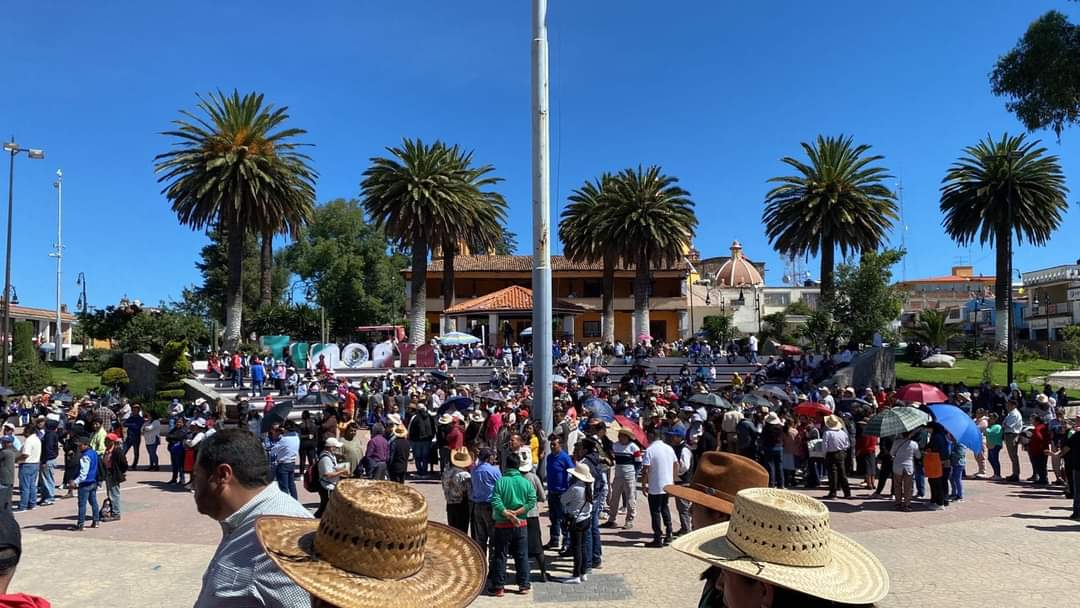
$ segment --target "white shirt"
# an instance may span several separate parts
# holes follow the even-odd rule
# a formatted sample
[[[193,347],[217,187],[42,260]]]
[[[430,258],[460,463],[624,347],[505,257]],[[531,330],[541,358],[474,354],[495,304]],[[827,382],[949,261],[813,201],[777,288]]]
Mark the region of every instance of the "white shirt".
[[[160,443],[160,435],[161,423],[157,418],[143,425],[141,432],[143,436],[144,443],[147,445],[154,445]]]
[[[1003,426],[1003,432],[1007,434],[1010,433],[1020,433],[1023,426],[1022,416],[1018,408],[1015,408],[1008,412],[1004,418],[1002,426]]]
[[[827,407],[831,411],[835,411],[836,407],[835,401],[832,395],[830,394],[821,399],[821,403]]]
[[[672,447],[662,440],[658,439],[651,444],[645,452],[642,460],[643,466],[648,466],[648,494],[653,495],[665,494],[663,487],[674,484],[674,468],[677,460],[676,455]]]
[[[18,464],[39,464],[41,459],[41,441],[35,432],[25,439],[20,450],[20,455],[27,456]]]
[[[749,348],[751,352],[756,352],[758,349],[758,340],[755,336],[751,335],[748,339]]]

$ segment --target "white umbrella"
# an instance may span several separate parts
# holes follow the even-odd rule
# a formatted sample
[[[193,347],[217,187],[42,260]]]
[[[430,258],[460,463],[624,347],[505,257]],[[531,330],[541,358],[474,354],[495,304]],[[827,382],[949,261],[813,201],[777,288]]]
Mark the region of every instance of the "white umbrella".
[[[523,330],[519,333],[519,336],[525,337],[533,335],[532,334],[532,327],[528,327]]]
[[[441,344],[452,346],[474,344],[480,342],[480,339],[473,335],[461,332],[450,332],[438,338]]]
[[[563,376],[558,374],[554,374],[551,379],[552,383],[561,384],[567,384],[567,379]]]

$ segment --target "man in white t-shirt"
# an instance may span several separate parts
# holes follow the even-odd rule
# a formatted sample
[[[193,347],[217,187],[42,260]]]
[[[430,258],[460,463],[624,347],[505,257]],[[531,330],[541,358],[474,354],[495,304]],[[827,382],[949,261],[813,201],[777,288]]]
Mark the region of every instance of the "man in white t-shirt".
[[[673,532],[669,502],[670,495],[665,492],[665,486],[674,484],[678,464],[675,452],[662,438],[655,435],[649,437],[651,441],[642,458],[642,491],[647,495],[653,532],[653,541],[645,546],[652,547],[663,547],[671,542]],[[661,521],[664,527],[662,535]]]
[[[36,504],[42,445],[35,428],[31,423],[24,428],[24,439],[19,455],[15,458],[18,465],[20,499],[19,510],[32,510]]]
[[[757,363],[758,341],[755,335],[751,333],[748,338],[748,343],[749,355],[748,362],[753,363]]]

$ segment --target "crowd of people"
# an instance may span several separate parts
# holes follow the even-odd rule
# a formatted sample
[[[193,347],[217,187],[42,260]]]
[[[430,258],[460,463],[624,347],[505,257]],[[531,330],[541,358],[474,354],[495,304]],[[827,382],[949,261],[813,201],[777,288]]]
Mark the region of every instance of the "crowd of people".
[[[319,520],[318,528],[348,525],[333,514],[363,508],[367,488],[382,488],[382,500],[401,500],[411,480],[438,479],[446,503],[447,539],[471,537],[484,577],[474,591],[503,596],[512,557],[515,593],[529,594],[534,563],[545,581],[551,557],[567,558],[570,572],[561,582],[581,585],[604,563],[603,528],[632,528],[637,517],[637,492],[645,495],[652,536],[646,547],[674,547],[711,563],[701,605],[716,605],[730,571],[703,556],[701,522],[716,523],[738,512],[737,491],[747,488],[769,489],[746,500],[769,502],[790,488],[828,486],[824,501],[852,497],[849,477],[860,478],[870,497],[891,497],[902,512],[929,492],[926,509],[942,509],[964,499],[963,480],[972,476],[1018,482],[1020,450],[1028,452],[1036,484],[1058,483],[1074,501],[1073,518],[1080,518],[1075,484],[1080,478],[1080,434],[1064,415],[1065,391],[1024,394],[1019,387],[945,386],[948,401],[969,413],[982,435],[974,472],[966,469],[969,449],[935,421],[884,438],[865,431],[874,417],[895,406],[927,407],[902,400],[888,387],[831,387],[818,384],[801,356],[770,357],[749,374],[734,374],[724,387],[687,365],[676,376],[659,378],[643,352],[631,353],[632,370],[616,381],[594,371],[610,355],[592,346],[558,344],[557,370],[566,374],[555,386],[554,431],[545,436],[534,419],[532,389],[496,369],[488,386],[457,384],[452,373],[391,370],[355,383],[337,381],[320,361],[294,389],[327,395],[326,405],[293,416],[276,411],[272,397],[256,407],[242,400],[233,419],[222,402],[175,401],[158,416],[136,403],[110,394],[75,399],[64,386],[7,406],[8,418],[0,435],[0,491],[20,490],[14,511],[50,506],[63,496],[77,499],[77,530],[122,518],[121,485],[145,448],[148,470],[157,471],[161,443],[170,458],[170,483],[193,491],[199,511],[223,523],[223,544],[238,547],[215,558],[243,563],[284,584],[279,593],[320,605],[336,605],[282,567],[295,547],[276,555],[255,529],[257,515]],[[215,579],[215,567],[207,571],[199,606],[211,606],[227,594],[247,593]],[[314,514],[299,504],[298,483],[320,497]],[[238,376],[255,384],[264,361],[256,356]],[[1013,467],[1007,476],[1001,469],[1002,450]],[[55,469],[63,463],[62,483],[55,483]]]

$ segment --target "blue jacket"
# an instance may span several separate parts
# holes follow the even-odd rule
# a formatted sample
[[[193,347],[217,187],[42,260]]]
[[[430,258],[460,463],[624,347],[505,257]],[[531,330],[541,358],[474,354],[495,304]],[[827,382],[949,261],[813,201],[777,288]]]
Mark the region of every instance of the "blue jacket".
[[[568,470],[574,468],[574,463],[572,459],[564,450],[555,455],[548,455],[546,467],[547,473],[547,484],[549,493],[561,493],[567,490],[569,486],[569,477]]]
[[[86,473],[85,478],[79,482],[79,486],[88,486],[94,484],[98,481],[99,456],[95,450],[91,448],[87,448],[81,455],[80,461],[83,459],[88,459],[89,463]],[[82,477],[80,470],[80,477]]]

